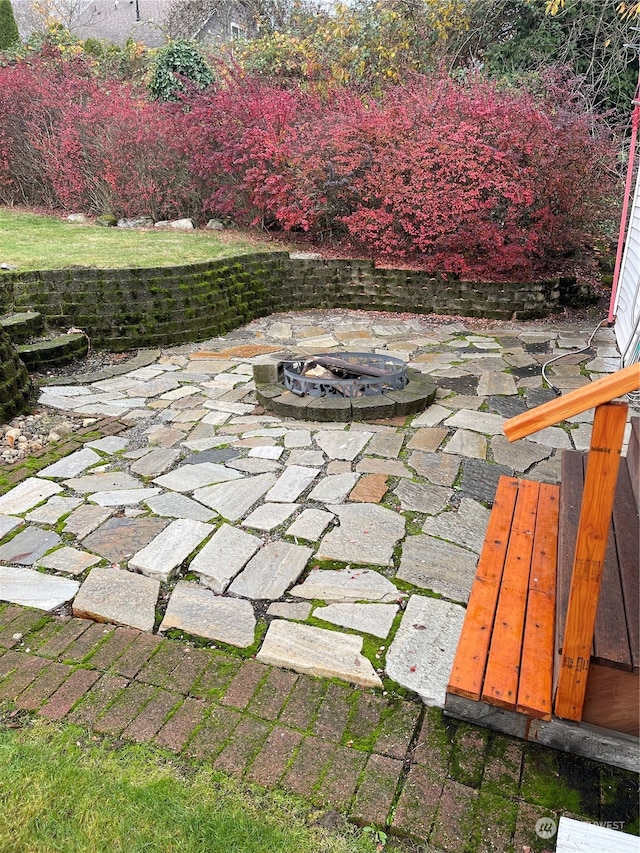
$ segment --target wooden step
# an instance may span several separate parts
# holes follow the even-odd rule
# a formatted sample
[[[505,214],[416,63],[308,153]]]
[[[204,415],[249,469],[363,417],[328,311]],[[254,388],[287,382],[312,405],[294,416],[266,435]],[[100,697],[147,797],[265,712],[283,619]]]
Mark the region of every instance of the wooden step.
[[[520,712],[529,718],[550,719],[551,713],[554,624],[558,486],[501,476],[498,486],[448,686],[448,693],[474,700],[487,705]]]
[[[38,312],[28,311],[7,315],[0,320],[0,324],[13,344],[22,344],[41,333],[44,326],[43,316]]]
[[[86,357],[88,350],[88,339],[86,335],[78,333],[61,335],[57,337],[17,346],[16,348],[21,358],[29,370],[39,370],[48,366],[52,366],[68,364],[76,359]]]

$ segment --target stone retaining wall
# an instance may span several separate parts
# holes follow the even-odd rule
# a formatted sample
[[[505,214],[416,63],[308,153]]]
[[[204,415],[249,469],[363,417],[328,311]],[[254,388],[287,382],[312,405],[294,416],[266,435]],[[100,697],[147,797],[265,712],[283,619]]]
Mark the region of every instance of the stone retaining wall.
[[[200,340],[223,334],[256,318],[283,311],[338,307],[399,312],[452,314],[499,319],[532,319],[542,317],[569,301],[575,305],[575,286],[571,280],[561,279],[524,284],[471,283],[430,276],[424,272],[375,268],[370,261],[291,258],[284,252],[251,254],[223,260],[185,266],[144,269],[79,269],[4,274],[0,280],[6,307],[13,305],[16,310],[32,309],[41,312],[48,324],[68,328],[75,326],[87,331],[94,346],[115,351]]]
[[[28,409],[33,397],[33,387],[27,369],[5,331],[0,328],[0,423],[7,423],[13,416],[23,413]]]

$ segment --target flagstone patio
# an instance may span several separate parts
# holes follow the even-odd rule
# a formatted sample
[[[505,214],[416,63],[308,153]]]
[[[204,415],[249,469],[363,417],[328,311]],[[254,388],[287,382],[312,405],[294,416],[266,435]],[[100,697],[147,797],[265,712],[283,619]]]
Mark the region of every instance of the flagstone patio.
[[[587,342],[591,329],[505,324],[477,333],[460,322],[429,323],[419,316],[401,316],[388,323],[360,312],[313,312],[260,319],[222,338],[158,352],[152,364],[110,377],[79,377],[73,383],[42,387],[38,405],[84,416],[113,416],[128,425],[122,434],[95,441],[42,469],[0,497],[0,600],[158,633],[179,632],[217,644],[255,650],[258,659],[301,673],[314,673],[381,688],[384,676],[440,706],[499,473],[526,473],[530,479],[557,481],[561,447],[584,447],[591,425],[581,422],[545,431],[511,446],[500,433],[505,417],[555,395],[544,388],[539,367],[554,354]],[[325,352],[363,343],[374,352],[402,354],[412,368],[430,376],[438,385],[437,402],[418,415],[368,423],[303,422],[282,418],[257,405],[252,369],[257,360],[312,351],[319,339]],[[548,371],[560,387],[574,387],[615,368],[613,332],[601,328],[568,380],[562,361]],[[386,640],[380,655],[362,651],[364,639]]]

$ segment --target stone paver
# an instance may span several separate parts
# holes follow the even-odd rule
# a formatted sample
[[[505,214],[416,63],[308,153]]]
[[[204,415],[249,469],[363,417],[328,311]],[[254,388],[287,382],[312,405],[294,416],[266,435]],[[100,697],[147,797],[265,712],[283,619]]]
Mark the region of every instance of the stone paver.
[[[253,645],[256,621],[251,603],[245,600],[221,597],[195,583],[180,580],[171,595],[164,618],[158,630],[165,631],[174,628],[181,630],[188,634],[218,641],[243,648]]]
[[[380,456],[387,458],[397,458],[402,446],[404,439],[404,435],[400,432],[387,432],[375,434],[368,443],[366,447],[366,451],[367,455]]]
[[[318,618],[336,625],[356,630],[382,638],[387,638],[398,610],[398,605],[345,603],[339,603],[315,608],[313,615]]]
[[[150,452],[132,464],[131,471],[143,477],[151,477],[160,475],[170,467],[176,460],[179,456],[179,451],[165,448],[158,448]]]
[[[98,492],[90,495],[90,500],[102,507],[118,507],[135,505],[147,500],[159,493],[159,489],[155,488],[139,488],[135,489],[127,489]]]
[[[60,544],[61,540],[57,533],[53,531],[46,531],[34,526],[29,526],[22,530],[12,539],[0,547],[0,562],[11,563],[17,563],[21,565],[32,565],[49,550]]]
[[[68,546],[64,546],[44,557],[38,561],[38,565],[43,567],[60,571],[64,573],[75,575],[81,574],[88,568],[100,562],[100,558],[93,555]]]
[[[183,494],[174,492],[170,492],[154,496],[144,502],[154,514],[171,518],[183,518],[206,522],[211,520],[217,515],[214,511],[202,505]]]
[[[44,574],[24,567],[0,566],[0,600],[48,611],[54,610],[72,599],[78,591],[80,585],[77,581],[60,577]]]
[[[476,569],[477,555],[457,545],[429,536],[417,535],[407,537],[404,542],[400,564],[396,577],[401,580],[422,588],[434,591],[456,601],[467,602]]]
[[[299,504],[279,503],[266,503],[257,508],[244,519],[242,526],[259,530],[270,531],[286,522],[299,508]]]
[[[551,448],[523,439],[512,443],[504,436],[496,435],[490,440],[491,447],[496,463],[510,467],[519,472],[525,472],[534,464],[548,458],[552,452]]]
[[[269,472],[226,483],[221,483],[196,490],[193,495],[194,499],[212,508],[228,521],[236,521],[244,516],[248,511],[275,483],[277,477]]]
[[[14,517],[0,515],[0,540],[13,531],[24,525],[24,522],[19,518],[12,518]]]
[[[421,452],[416,451],[409,456],[409,464],[417,474],[424,477],[433,484],[444,486],[452,486],[458,475],[462,458],[453,455]]]
[[[229,588],[231,594],[253,599],[265,599],[274,600],[280,598],[284,593],[300,576],[313,552],[310,547],[281,542],[270,542],[261,549],[247,564],[243,571],[238,574]]]
[[[114,563],[126,562],[137,552],[152,541],[170,523],[168,519],[147,518],[133,519],[116,517],[108,520],[83,540],[83,546],[87,549]]]
[[[407,449],[428,452],[435,452],[447,436],[449,431],[444,428],[420,428],[407,443]]]
[[[391,582],[381,574],[373,570],[367,569],[328,570],[318,569],[310,572],[302,584],[292,588],[291,593],[296,596],[311,599],[319,599],[330,602],[351,602],[366,601],[384,603],[393,603],[404,597]]]
[[[505,419],[498,415],[482,412],[461,410],[447,418],[445,425],[450,428],[452,427],[464,429],[485,434],[494,435],[502,432],[502,427]]]
[[[348,497],[349,501],[364,503],[374,503],[378,505],[388,490],[388,476],[385,474],[364,474],[358,481]]]
[[[91,571],[81,587],[74,601],[73,608],[74,615],[78,617],[90,618],[136,628],[142,631],[152,631],[155,619],[155,608],[159,592],[159,581],[121,569],[110,567],[96,567]]]
[[[257,659],[262,662],[283,667],[306,674],[326,677],[339,678],[366,687],[382,687],[382,683],[368,659],[361,654],[363,639],[355,636],[277,619],[270,624]]]
[[[333,514],[322,510],[312,509],[305,509],[286,530],[286,534],[303,540],[315,542],[321,535],[334,518]]]
[[[313,488],[309,494],[309,499],[320,502],[329,503],[335,503],[344,501],[357,482],[359,474],[352,472],[346,472],[342,473],[331,474],[322,478],[318,484]]]
[[[487,442],[485,437],[469,430],[458,429],[443,449],[444,453],[450,453],[465,458],[472,458],[485,459],[487,454]]]
[[[81,504],[81,499],[53,496],[45,504],[26,514],[26,521],[52,525],[57,523],[60,518],[69,514]],[[10,528],[3,532],[5,526],[0,526],[0,536],[4,536],[12,529]],[[16,525],[20,522],[11,519]]]
[[[391,565],[394,548],[406,532],[404,519],[392,511],[380,506],[355,505],[330,505],[326,507],[338,517],[339,525],[324,536],[318,548],[317,557],[321,559],[337,560],[362,564],[371,564],[385,566]]]
[[[90,467],[102,461],[102,457],[92,449],[86,447],[75,452],[44,468],[38,474],[42,477],[63,479],[75,477]]]
[[[237,479],[242,476],[239,472],[229,469],[223,465],[212,463],[183,465],[168,474],[164,474],[154,479],[156,485],[178,492],[192,492],[208,485]]]
[[[225,523],[220,527],[209,541],[198,553],[190,564],[190,570],[198,575],[202,583],[217,593],[221,593],[226,589],[230,582],[241,570],[262,544],[261,540],[255,536]]]
[[[318,470],[304,466],[292,465],[285,469],[271,489],[266,493],[265,498],[267,501],[288,503],[292,503],[297,500],[319,474]]]
[[[490,513],[488,509],[476,501],[466,498],[462,498],[459,508],[456,512],[444,512],[425,520],[422,532],[470,549],[479,554],[482,548]]]
[[[124,490],[128,491],[142,488],[143,484],[141,480],[133,477],[125,472],[103,472],[92,474],[88,474],[81,477],[68,479],[64,481],[64,485],[68,488],[74,491],[85,494],[116,491],[117,490]]]
[[[179,519],[172,522],[146,546],[135,554],[129,561],[129,567],[138,571],[145,575],[167,581],[178,567],[213,530],[211,525],[201,522],[188,519]]]
[[[312,605],[308,603],[300,602],[274,602],[267,608],[267,615],[276,616],[291,620],[303,621],[307,619],[310,614]]]
[[[352,461],[362,452],[373,433],[364,431],[356,432],[336,431],[334,430],[330,431],[322,430],[315,434],[315,442],[323,451],[329,459],[336,459]]]
[[[401,509],[415,511],[432,515],[441,512],[447,505],[453,494],[452,490],[437,485],[421,484],[410,481],[402,480],[394,490],[400,501]]]
[[[417,693],[427,705],[443,706],[447,684],[465,613],[461,606],[436,599],[413,595],[409,600],[399,628],[387,653],[386,670],[388,676],[403,686]]]
[[[64,524],[64,532],[75,535],[78,539],[82,540],[112,515],[115,510],[102,507],[89,505],[81,505],[69,515]]]
[[[33,477],[25,480],[8,492],[0,497],[0,513],[7,515],[19,515],[35,507],[46,499],[62,491],[61,485],[48,481]]]
[[[495,394],[506,395],[517,395],[517,387],[513,376],[504,372],[489,372],[481,374],[477,388],[477,394],[480,396],[486,396]]]

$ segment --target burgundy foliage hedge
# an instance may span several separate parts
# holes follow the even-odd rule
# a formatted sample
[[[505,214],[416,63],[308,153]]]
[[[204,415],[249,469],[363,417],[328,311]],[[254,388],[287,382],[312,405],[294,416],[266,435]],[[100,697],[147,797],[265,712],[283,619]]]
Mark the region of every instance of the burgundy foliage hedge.
[[[51,55],[0,69],[0,203],[24,203],[120,215],[149,214],[157,218],[191,215],[201,220],[211,214],[227,214],[241,222],[283,231],[306,232],[313,241],[329,240],[361,254],[469,277],[531,277],[552,266],[558,256],[581,245],[608,204],[613,145],[592,117],[581,112],[562,89],[549,91],[545,100],[520,91],[505,92],[479,77],[458,83],[444,76],[417,77],[405,86],[390,88],[380,100],[364,101],[345,89],[322,95],[296,89],[284,89],[228,72],[217,87],[187,97],[178,105],[152,101],[121,83],[96,80],[83,61],[65,62]]]
[[[0,204],[16,203],[96,213],[112,212],[120,217],[145,213],[156,217],[198,214],[200,205],[194,194],[190,173],[178,141],[180,115],[173,109],[147,99],[144,94],[116,81],[99,81],[92,75],[90,67],[81,59],[62,61],[56,54],[0,68]]]

